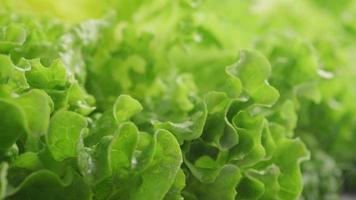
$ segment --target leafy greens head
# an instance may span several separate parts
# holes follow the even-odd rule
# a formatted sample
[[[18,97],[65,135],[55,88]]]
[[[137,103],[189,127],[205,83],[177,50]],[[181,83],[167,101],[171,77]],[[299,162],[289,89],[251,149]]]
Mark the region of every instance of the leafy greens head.
[[[296,4],[304,9],[305,17],[282,1],[274,0],[266,7],[262,1],[193,1],[189,0],[175,1],[162,0],[146,1],[77,1],[69,11],[61,9],[70,1],[31,1],[25,2],[7,2],[0,12],[0,199],[103,199],[206,200],[292,200],[300,198],[310,199],[337,198],[341,170],[350,173],[353,146],[349,142],[353,135],[356,108],[352,102],[356,93],[351,87],[353,70],[348,56],[353,48],[346,41],[353,39],[355,30],[351,19],[333,20],[334,11],[318,12],[319,1],[312,2],[302,1]],[[57,17],[41,15],[51,9]],[[349,7],[345,12],[354,13],[354,7]],[[23,10],[33,10],[37,15],[28,13]],[[319,37],[326,30],[335,30]],[[344,164],[337,166],[335,159]],[[351,89],[345,94],[344,87]],[[327,23],[318,23],[326,18]]]

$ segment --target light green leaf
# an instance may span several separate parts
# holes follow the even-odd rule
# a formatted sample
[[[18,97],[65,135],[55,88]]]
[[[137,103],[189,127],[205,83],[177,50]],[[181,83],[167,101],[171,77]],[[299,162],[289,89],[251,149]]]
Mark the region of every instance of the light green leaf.
[[[48,147],[50,151],[56,160],[61,161],[67,158],[74,157],[78,156],[78,143],[81,142],[80,139],[81,135],[84,134],[85,129],[87,126],[87,122],[85,118],[78,114],[70,111],[58,111],[52,116],[50,123],[49,132],[47,137],[47,141]]]
[[[34,171],[42,168],[42,164],[37,154],[33,152],[26,152],[16,157],[16,158],[12,164],[12,167],[19,168],[27,169],[32,170]]]
[[[157,142],[156,150],[153,156],[150,166],[144,170],[141,174],[142,178],[142,183],[133,194],[132,197],[133,200],[156,199],[163,199],[164,196],[169,190],[173,184],[182,162],[182,157],[179,145],[176,140],[174,136],[169,132],[164,130],[158,130],[155,135]]]
[[[97,144],[91,148],[82,148],[79,150],[77,160],[79,168],[84,177],[86,181],[93,185],[95,185],[109,178],[112,174],[109,157],[109,147],[112,140],[112,136],[106,136],[102,138]]]
[[[133,116],[138,113],[142,111],[143,108],[139,102],[133,98],[128,95],[120,95],[114,104],[114,109],[113,107],[114,114],[114,118],[115,118],[117,122],[123,122],[128,120]]]
[[[236,161],[239,166],[245,167],[249,167],[259,162],[266,154],[265,150],[261,143],[262,134],[264,122],[264,118],[258,115],[254,116],[245,111],[241,111],[236,115],[234,116],[233,121],[234,126],[236,127],[240,137],[240,141],[238,145],[231,150],[231,158]]]
[[[29,86],[26,80],[24,70],[20,69],[22,68],[17,68],[12,62],[10,56],[0,54],[0,91],[0,95],[3,96],[1,93],[3,92],[2,90],[7,90],[7,93],[15,92],[19,92],[23,90],[28,88]]]
[[[13,48],[21,46],[25,41],[27,36],[27,33],[25,29],[21,25],[13,23],[14,24],[7,25],[9,26],[2,27],[0,35],[0,52],[3,53],[7,53],[13,49]]]
[[[179,143],[182,144],[184,140],[188,140],[189,141],[197,138],[201,136],[205,123],[207,115],[207,111],[206,104],[200,101],[195,105],[194,109],[189,112],[187,117],[185,118],[180,122],[173,122],[169,121],[165,122],[154,121],[152,122],[156,130],[157,129],[164,129],[168,130],[173,133],[176,137]]]
[[[240,53],[238,62],[234,65],[228,67],[227,70],[232,75],[238,77],[241,81],[244,90],[252,99],[255,103],[267,106],[271,106],[277,101],[279,97],[279,93],[276,89],[269,85],[268,80],[271,74],[271,67],[267,59],[259,53],[255,51],[245,50],[241,50]]]
[[[94,145],[98,143],[102,137],[111,135],[112,136],[116,132],[119,125],[117,121],[115,119],[113,115],[112,111],[107,111],[97,116],[95,121],[92,123],[94,124],[91,128],[88,136],[84,140],[86,145]]]
[[[182,191],[186,185],[185,182],[185,176],[184,172],[180,169],[178,172],[174,183],[170,189],[167,193],[164,198],[164,200],[181,200],[183,198],[181,194]]]
[[[309,159],[309,152],[303,142],[299,139],[281,139],[277,144],[277,148],[276,148],[273,160],[280,169],[280,174],[278,178],[279,183],[281,188],[278,194],[281,199],[295,199],[299,197],[301,193],[302,189],[302,178],[300,168],[300,162],[304,160]]]
[[[213,145],[222,149],[228,149],[232,147],[237,144],[239,139],[237,132],[233,126],[227,118],[227,114],[229,110],[233,100],[228,99],[225,93],[214,92],[210,92],[205,96],[205,100],[207,104],[208,108],[208,113],[204,128],[204,131],[202,137],[205,141]]]
[[[256,171],[258,170],[250,170],[247,172],[249,176],[256,178],[264,184],[264,193],[259,198],[259,199],[268,200],[281,200],[283,199],[278,196],[278,192],[280,191],[280,186],[278,180],[279,174],[280,176],[280,171],[278,167],[275,165],[271,165],[262,170]]]
[[[69,109],[74,111],[83,115],[88,115],[93,111],[95,110],[95,99],[85,91],[85,89],[77,83],[72,83],[68,89],[68,96],[67,98],[69,106]]]
[[[119,177],[126,178],[128,177],[131,170],[134,170],[135,166],[133,158],[134,153],[138,140],[138,130],[133,123],[128,122],[122,124],[113,139],[111,143],[109,148],[110,150],[109,154],[111,166],[114,175]]]
[[[53,102],[47,94],[41,90],[34,89],[26,93],[25,93],[18,97],[13,99],[13,102],[17,104],[20,109],[21,109],[25,116],[26,123],[26,127],[28,134],[32,137],[38,137],[46,134],[48,129],[51,110],[53,109]]]
[[[63,64],[60,60],[55,60],[50,67],[44,67],[41,63],[40,59],[36,59],[34,60],[30,60],[31,70],[27,71],[26,72],[26,77],[28,82],[31,87],[43,89],[63,89],[68,83],[67,76],[68,76],[65,68]]]

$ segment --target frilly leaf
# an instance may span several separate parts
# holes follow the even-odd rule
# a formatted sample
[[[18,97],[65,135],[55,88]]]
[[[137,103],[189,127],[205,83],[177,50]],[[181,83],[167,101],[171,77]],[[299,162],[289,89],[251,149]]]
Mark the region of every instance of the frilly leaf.
[[[263,194],[265,190],[265,186],[262,182],[255,178],[251,176],[247,173],[245,173],[239,184],[237,188],[237,198],[235,199],[247,200],[251,200],[260,199],[260,198]]]
[[[231,150],[231,159],[236,161],[240,165],[246,167],[252,166],[261,160],[266,154],[265,150],[261,143],[261,140],[264,123],[264,118],[261,116],[253,116],[245,111],[241,111],[236,115],[234,116],[233,121],[234,126],[236,127],[239,134],[240,140],[239,144]]]
[[[40,59],[33,59],[35,60],[30,60],[30,64],[31,68],[29,71],[26,71],[26,77],[28,82],[30,86],[34,88],[45,89],[62,89],[66,87],[68,83],[68,76],[66,70],[64,66],[60,60],[55,60],[50,67],[44,67],[41,63]]]
[[[31,174],[18,186],[12,190],[9,191],[7,195],[7,199],[24,199],[28,198],[37,199],[46,199],[49,193],[53,195],[52,199],[56,200],[65,199],[73,200],[78,199],[91,199],[92,194],[89,187],[75,171],[69,171],[66,176],[62,180],[54,173],[48,170],[40,170]]]
[[[300,139],[282,139],[277,142],[277,147],[275,151],[273,160],[280,169],[281,175],[277,178],[281,188],[278,194],[281,199],[295,199],[301,195],[302,189],[302,178],[300,168],[300,162],[304,160],[309,159],[310,154],[305,145]]]
[[[237,63],[226,68],[226,70],[232,75],[236,77],[241,81],[243,89],[253,100],[255,103],[260,104],[266,106],[271,106],[278,100],[279,96],[278,90],[269,85],[268,80],[271,74],[271,67],[267,59],[259,53],[255,51],[247,50],[241,50],[239,59]]]
[[[25,41],[27,37],[27,33],[25,29],[19,24],[14,24],[16,23],[12,24],[2,27],[0,35],[0,52],[3,53],[7,53],[11,51],[13,49],[22,45]]]
[[[211,183],[202,183],[197,180],[189,180],[187,183],[187,191],[192,192],[193,196],[197,199],[216,200],[216,199],[233,200],[235,199],[236,192],[235,189],[241,178],[240,170],[236,166],[232,165],[225,165],[221,170],[216,179]],[[186,199],[191,199],[190,197]]]

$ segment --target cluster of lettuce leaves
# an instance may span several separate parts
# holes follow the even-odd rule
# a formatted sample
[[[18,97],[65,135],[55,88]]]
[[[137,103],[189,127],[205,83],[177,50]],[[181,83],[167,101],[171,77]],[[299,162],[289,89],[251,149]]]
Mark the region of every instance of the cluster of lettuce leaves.
[[[342,176],[348,176],[347,187],[353,187],[356,148],[353,142],[356,137],[355,71],[351,53],[355,52],[356,18],[356,2],[343,0],[334,5],[333,1],[292,1],[279,1],[193,0],[113,1],[57,1],[31,0],[27,2],[15,1],[1,1],[0,20],[0,199],[26,199],[165,200],[295,200],[338,199]]]

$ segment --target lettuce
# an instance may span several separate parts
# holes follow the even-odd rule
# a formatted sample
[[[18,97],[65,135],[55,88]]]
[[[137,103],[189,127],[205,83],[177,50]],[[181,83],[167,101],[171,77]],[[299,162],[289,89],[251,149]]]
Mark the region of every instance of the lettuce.
[[[346,1],[333,9],[331,0],[325,5],[316,0],[294,2],[299,9],[288,6],[291,1],[270,0],[267,7],[263,1],[175,1],[161,0],[147,1],[107,0],[99,3],[95,1],[58,1],[32,0],[27,2],[0,0],[0,27],[0,176],[0,199],[96,199],[209,200],[254,200],[337,199],[341,185],[340,177],[348,175],[346,185],[352,187],[354,160],[355,106],[353,102],[355,97],[352,55],[354,48],[353,3]]]

